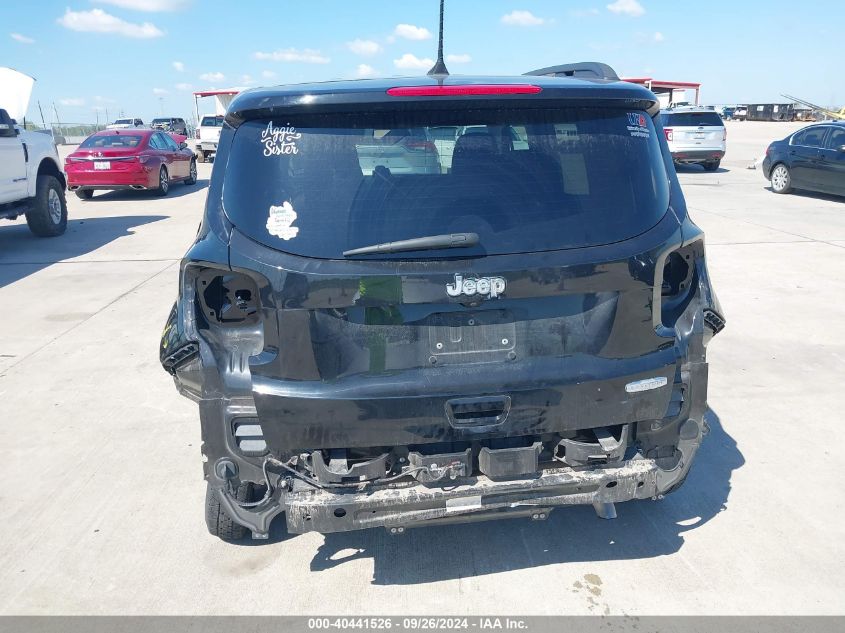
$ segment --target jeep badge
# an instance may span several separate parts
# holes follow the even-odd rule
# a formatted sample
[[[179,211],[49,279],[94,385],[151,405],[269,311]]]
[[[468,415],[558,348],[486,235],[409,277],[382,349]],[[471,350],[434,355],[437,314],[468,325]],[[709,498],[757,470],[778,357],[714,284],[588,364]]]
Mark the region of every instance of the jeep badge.
[[[452,297],[457,297],[461,295],[472,296],[477,294],[483,297],[495,298],[504,292],[506,285],[505,279],[501,277],[464,278],[462,275],[456,274],[454,283],[446,284],[446,290],[447,294]]]

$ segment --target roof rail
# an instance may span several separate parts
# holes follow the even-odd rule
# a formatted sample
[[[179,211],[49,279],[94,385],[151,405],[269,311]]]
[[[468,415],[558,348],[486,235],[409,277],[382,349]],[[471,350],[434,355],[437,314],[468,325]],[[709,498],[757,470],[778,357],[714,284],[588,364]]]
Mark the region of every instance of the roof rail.
[[[615,70],[608,65],[600,62],[580,62],[575,63],[552,66],[527,72],[525,75],[536,76],[571,77],[576,77],[595,78],[613,80],[620,80]]]

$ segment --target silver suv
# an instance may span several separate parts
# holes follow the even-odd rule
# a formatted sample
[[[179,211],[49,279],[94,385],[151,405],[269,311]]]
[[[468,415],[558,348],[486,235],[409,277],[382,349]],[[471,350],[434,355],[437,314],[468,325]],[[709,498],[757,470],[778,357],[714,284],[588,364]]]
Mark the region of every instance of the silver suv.
[[[720,115],[714,110],[696,107],[665,110],[661,116],[664,132],[673,160],[677,164],[702,164],[706,171],[717,171],[726,150],[726,129]]]

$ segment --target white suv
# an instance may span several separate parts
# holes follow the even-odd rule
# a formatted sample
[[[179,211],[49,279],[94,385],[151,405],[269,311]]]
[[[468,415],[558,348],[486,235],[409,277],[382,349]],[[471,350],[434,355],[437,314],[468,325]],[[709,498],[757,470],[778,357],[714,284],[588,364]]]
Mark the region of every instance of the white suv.
[[[715,110],[691,107],[666,110],[662,113],[661,118],[665,136],[674,162],[681,164],[702,164],[706,171],[716,171],[726,151],[726,129],[720,116]]]
[[[141,118],[123,118],[115,120],[113,123],[107,125],[105,129],[115,129],[146,128]]]

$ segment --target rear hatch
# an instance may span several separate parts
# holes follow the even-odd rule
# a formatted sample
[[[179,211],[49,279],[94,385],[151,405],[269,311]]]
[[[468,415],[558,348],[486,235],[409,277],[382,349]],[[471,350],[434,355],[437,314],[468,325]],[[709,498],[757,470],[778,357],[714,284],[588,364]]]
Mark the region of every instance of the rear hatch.
[[[672,150],[687,150],[723,148],[726,138],[726,129],[720,116],[714,111],[700,111],[696,112],[663,112],[662,117],[664,132]]]
[[[264,340],[257,350],[244,345],[226,361],[233,368],[249,363],[250,385],[264,434],[271,447],[286,450],[411,445],[545,434],[663,417],[670,399],[676,361],[672,338],[658,335],[653,318],[655,264],[667,242],[679,239],[678,222],[670,212],[667,174],[653,123],[645,112],[546,105],[529,109],[492,101],[477,109],[428,109],[423,106],[362,114],[317,113],[288,119],[247,120],[236,129],[228,154],[223,191],[224,210],[234,226],[229,257],[234,273],[203,294],[205,315],[219,315],[238,301],[247,326],[259,325]],[[479,239],[472,246],[343,256],[351,249],[427,236],[476,233]],[[402,161],[394,172],[392,153],[375,151],[391,136],[420,139],[420,159]],[[632,393],[626,384],[657,377],[661,387]],[[460,131],[454,143],[433,145],[445,126]]]

